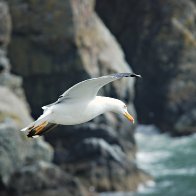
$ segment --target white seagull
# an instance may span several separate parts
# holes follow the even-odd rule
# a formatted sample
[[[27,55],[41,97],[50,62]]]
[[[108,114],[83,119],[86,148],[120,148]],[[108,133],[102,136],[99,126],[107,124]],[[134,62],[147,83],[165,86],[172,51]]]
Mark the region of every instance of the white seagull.
[[[97,116],[109,111],[117,113],[122,114],[129,120],[134,124],[134,118],[128,113],[126,104],[121,101],[117,99],[111,98],[109,97],[97,96],[98,91],[105,85],[113,81],[120,79],[124,77],[140,77],[142,76],[132,73],[118,73],[114,74],[86,80],[74,85],[62,94],[57,101],[49,105],[43,106],[42,109],[44,110],[42,115],[35,121],[20,131],[29,131],[27,137],[38,137],[44,133],[49,131],[58,125],[74,125],[84,123],[91,120]]]

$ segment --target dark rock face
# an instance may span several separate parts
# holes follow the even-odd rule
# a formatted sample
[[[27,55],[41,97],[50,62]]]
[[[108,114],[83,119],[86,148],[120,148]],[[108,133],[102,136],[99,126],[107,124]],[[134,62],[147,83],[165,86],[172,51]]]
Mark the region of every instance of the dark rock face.
[[[195,131],[195,116],[191,115],[194,111],[196,89],[193,84],[195,83],[195,52],[196,48],[195,33],[195,1],[187,0],[158,1],[132,0],[127,0],[122,2],[115,0],[101,0],[96,2],[96,9],[108,28],[113,32],[122,46],[125,52],[126,58],[135,71],[139,73],[143,76],[143,80],[138,81],[136,88],[136,96],[135,103],[140,123],[154,123],[163,130],[167,131],[171,131],[175,134],[187,134]]]

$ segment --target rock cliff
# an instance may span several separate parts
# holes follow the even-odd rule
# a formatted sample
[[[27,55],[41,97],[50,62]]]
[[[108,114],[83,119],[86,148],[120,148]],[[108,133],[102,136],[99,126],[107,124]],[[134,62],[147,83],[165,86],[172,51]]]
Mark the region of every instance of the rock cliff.
[[[126,58],[130,65],[133,67],[134,71],[140,73],[143,77],[143,82],[141,79],[136,85],[136,90],[135,105],[138,113],[139,123],[155,124],[164,131],[168,131],[175,135],[189,134],[196,131],[195,116],[195,98],[196,92],[195,81],[196,71],[195,66],[196,58],[195,60],[196,42],[195,38],[196,30],[195,24],[196,14],[196,5],[194,0],[168,0],[164,1],[126,0],[122,2],[117,0],[98,0],[96,6],[96,10],[107,26],[116,37],[121,44],[125,52]]]

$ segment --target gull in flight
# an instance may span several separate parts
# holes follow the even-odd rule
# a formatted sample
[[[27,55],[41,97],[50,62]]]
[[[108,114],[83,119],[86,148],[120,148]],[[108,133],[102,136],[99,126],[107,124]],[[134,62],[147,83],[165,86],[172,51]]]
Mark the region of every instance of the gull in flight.
[[[91,120],[96,117],[106,112],[112,112],[122,114],[129,120],[134,124],[134,118],[128,113],[126,104],[119,100],[113,98],[101,96],[97,96],[98,91],[105,85],[113,81],[120,79],[124,77],[140,77],[142,76],[132,73],[118,73],[114,74],[86,80],[74,85],[62,94],[57,101],[49,105],[43,106],[42,109],[44,110],[42,115],[35,121],[20,131],[28,131],[28,137],[37,137],[49,131],[54,128],[58,125],[74,125],[84,123]]]

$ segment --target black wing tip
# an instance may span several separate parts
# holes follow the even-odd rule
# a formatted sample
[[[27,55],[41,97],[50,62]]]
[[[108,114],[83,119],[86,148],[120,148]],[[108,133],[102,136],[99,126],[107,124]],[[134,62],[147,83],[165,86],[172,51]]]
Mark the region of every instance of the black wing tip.
[[[130,77],[137,77],[141,78],[141,75],[140,75],[133,73],[115,73],[117,74],[113,74],[111,75],[117,78]]]

